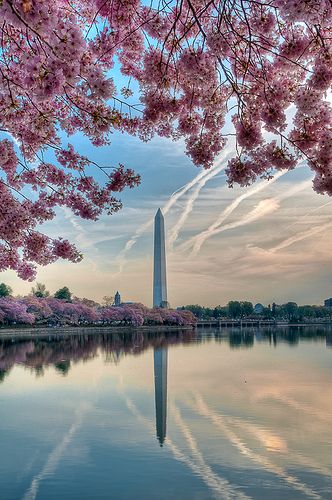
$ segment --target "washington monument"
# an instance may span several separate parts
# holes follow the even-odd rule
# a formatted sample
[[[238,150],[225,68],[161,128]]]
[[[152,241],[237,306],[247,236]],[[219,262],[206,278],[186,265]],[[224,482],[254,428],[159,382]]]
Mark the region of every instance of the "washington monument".
[[[168,307],[167,296],[166,271],[165,239],[164,217],[160,208],[159,208],[155,216],[154,225],[154,266],[153,289],[153,307],[161,307],[165,308]]]

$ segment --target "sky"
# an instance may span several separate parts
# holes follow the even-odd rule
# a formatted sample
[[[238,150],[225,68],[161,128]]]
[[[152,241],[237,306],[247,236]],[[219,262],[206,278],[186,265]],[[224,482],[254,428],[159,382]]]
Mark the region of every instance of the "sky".
[[[259,181],[250,187],[230,189],[227,185],[224,169],[233,149],[231,143],[216,160],[212,169],[205,171],[194,166],[186,155],[184,143],[156,137],[146,144],[136,138],[115,133],[110,146],[93,149],[85,137],[77,136],[71,141],[78,150],[101,164],[121,162],[141,173],[142,181],[138,188],[120,193],[125,208],[111,216],[103,216],[96,222],[80,220],[67,209],[59,209],[56,220],[43,225],[43,229],[49,236],[62,236],[75,243],[84,255],[83,261],[77,265],[63,261],[38,269],[37,281],[45,284],[51,293],[66,285],[76,296],[92,298],[99,301],[106,295],[113,296],[118,289],[123,301],[141,302],[149,306],[152,302],[153,218],[159,206],[164,211],[167,236],[167,272],[169,301],[172,307],[196,303],[212,306],[225,304],[230,300],[248,300],[265,304],[294,301],[300,304],[319,304],[332,295],[332,278],[331,259],[332,201],[329,197],[316,194],[312,188],[312,172],[303,164],[291,172],[279,174],[271,181]],[[13,271],[2,272],[0,280],[10,285],[16,294],[28,294],[33,284],[20,280]]]

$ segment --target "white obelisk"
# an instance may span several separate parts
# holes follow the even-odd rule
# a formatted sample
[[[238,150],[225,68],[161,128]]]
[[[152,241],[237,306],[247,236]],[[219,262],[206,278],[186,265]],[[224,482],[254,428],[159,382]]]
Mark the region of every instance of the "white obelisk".
[[[153,307],[161,307],[165,308],[168,307],[167,296],[166,273],[166,263],[165,240],[164,218],[160,208],[159,208],[155,216],[154,225],[154,266],[153,289]]]

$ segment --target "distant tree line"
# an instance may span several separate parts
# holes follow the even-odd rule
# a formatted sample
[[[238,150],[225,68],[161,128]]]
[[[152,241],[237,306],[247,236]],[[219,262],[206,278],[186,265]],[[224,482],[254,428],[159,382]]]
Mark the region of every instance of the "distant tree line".
[[[139,303],[123,304],[116,307],[112,305],[111,297],[104,297],[102,305],[90,299],[75,297],[66,286],[58,289],[52,297],[43,284],[37,283],[28,296],[13,297],[11,288],[2,282],[0,286],[0,325],[35,324],[53,326],[76,325],[129,325],[134,326],[151,325],[175,325],[180,326],[195,325],[196,319],[191,311],[155,308],[151,309]]]
[[[226,306],[206,307],[197,304],[184,306],[178,309],[188,310],[192,312],[197,319],[214,319],[222,318],[235,319],[253,317],[260,317],[264,319],[271,319],[286,320],[294,322],[298,322],[311,319],[312,320],[320,318],[332,318],[332,308],[324,306],[312,305],[304,305],[300,306],[293,302],[289,302],[280,305],[275,303],[262,308],[261,312],[255,312],[253,304],[248,301],[230,301]]]
[[[103,297],[102,304],[87,298],[79,298],[73,295],[67,286],[58,289],[52,296],[44,284],[37,282],[31,290],[30,294],[24,297],[18,296],[13,298],[13,290],[6,283],[0,283],[0,324],[26,323],[30,324],[41,323],[78,325],[79,324],[131,324],[137,326],[144,325],[180,325],[195,324],[196,319],[210,319],[227,318],[231,319],[248,318],[255,318],[283,320],[294,322],[308,321],[325,318],[332,320],[332,307],[313,305],[298,305],[294,302],[288,302],[282,305],[273,303],[255,312],[253,303],[249,301],[229,301],[226,306],[207,307],[195,304],[180,307],[176,310],[155,308],[151,310],[142,304],[123,304],[119,307],[114,306],[114,297],[110,296]]]
[[[178,309],[183,310],[188,310],[192,312],[198,319],[227,318],[237,318],[246,317],[254,314],[254,309],[252,303],[247,301],[231,301],[225,306],[221,306],[219,305],[213,308],[209,307],[205,307],[197,304],[191,305],[183,306]]]

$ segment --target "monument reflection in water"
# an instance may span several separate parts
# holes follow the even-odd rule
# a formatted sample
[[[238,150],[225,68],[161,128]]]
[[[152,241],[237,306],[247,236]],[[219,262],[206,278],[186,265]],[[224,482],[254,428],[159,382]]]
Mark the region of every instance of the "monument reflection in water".
[[[167,374],[168,352],[167,347],[154,348],[154,367],[155,389],[155,401],[156,423],[156,435],[161,447],[162,447],[166,437],[167,409]]]

